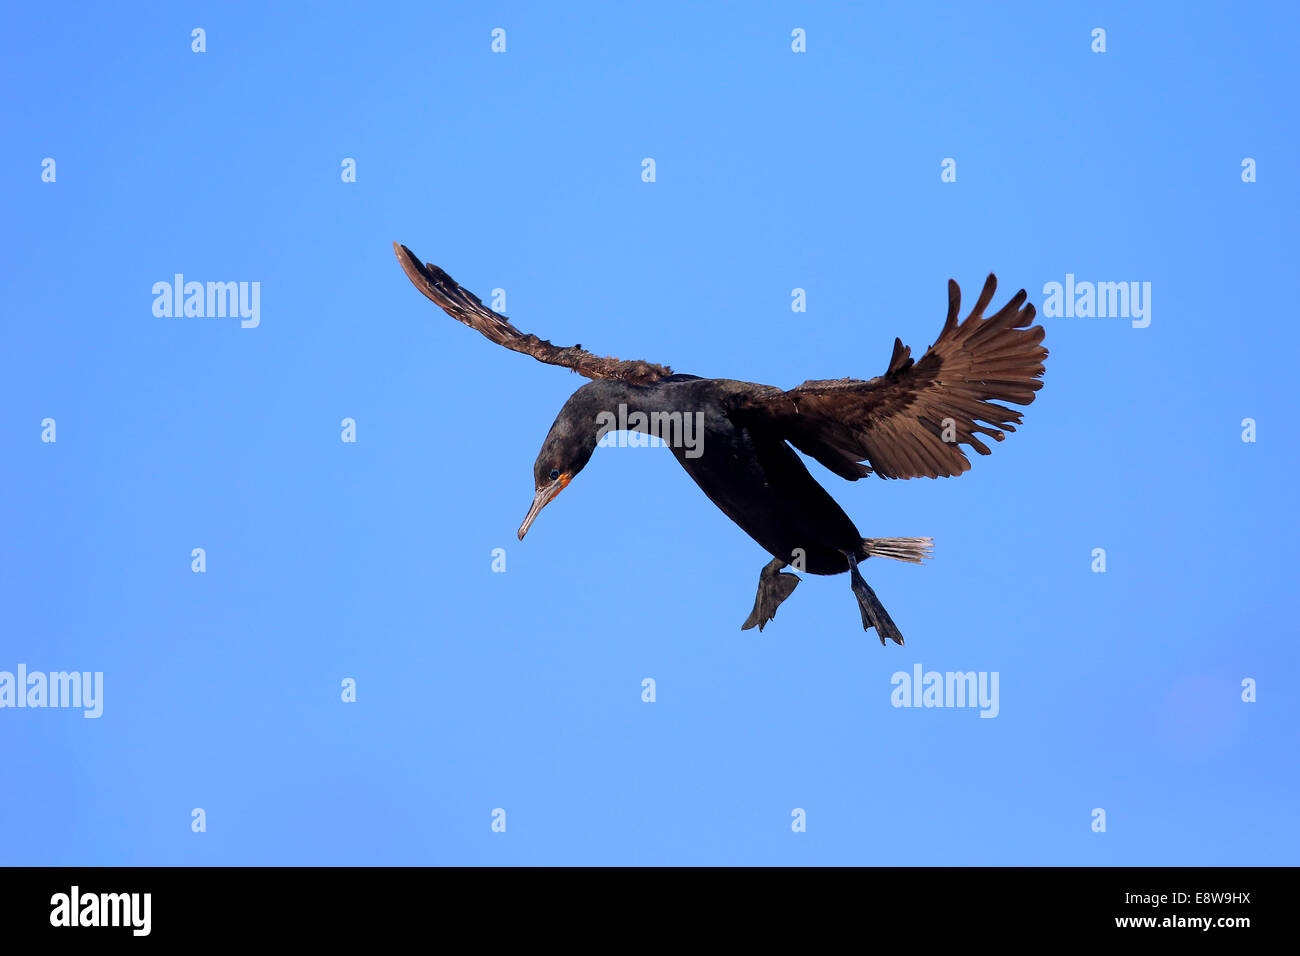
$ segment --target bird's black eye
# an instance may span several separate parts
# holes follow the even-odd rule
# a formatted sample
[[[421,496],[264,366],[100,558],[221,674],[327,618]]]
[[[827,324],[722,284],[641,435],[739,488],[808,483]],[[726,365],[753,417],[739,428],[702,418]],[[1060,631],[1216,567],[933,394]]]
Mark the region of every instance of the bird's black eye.
[[[550,480],[554,481],[559,478],[560,473],[558,469],[553,469],[549,475]]]

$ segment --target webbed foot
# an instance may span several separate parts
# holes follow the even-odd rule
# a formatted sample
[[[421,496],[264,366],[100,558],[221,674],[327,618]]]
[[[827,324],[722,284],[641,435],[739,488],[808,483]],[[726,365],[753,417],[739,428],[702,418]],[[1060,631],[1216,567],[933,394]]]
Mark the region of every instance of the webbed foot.
[[[801,578],[792,573],[782,573],[781,569],[787,566],[787,562],[777,558],[768,563],[761,572],[754,608],[742,626],[742,630],[750,629],[757,625],[761,633],[767,623],[773,619],[780,604],[793,593]]]

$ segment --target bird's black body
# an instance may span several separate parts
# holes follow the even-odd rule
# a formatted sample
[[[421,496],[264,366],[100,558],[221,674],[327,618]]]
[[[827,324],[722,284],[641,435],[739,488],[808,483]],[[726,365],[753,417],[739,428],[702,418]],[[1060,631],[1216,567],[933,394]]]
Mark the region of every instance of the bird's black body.
[[[861,535],[850,518],[825,490],[784,440],[763,430],[760,423],[746,421],[743,412],[736,411],[740,399],[766,389],[763,385],[723,379],[707,379],[689,375],[674,375],[653,383],[638,386],[611,380],[596,381],[579,389],[560,414],[585,416],[589,406],[612,411],[622,403],[631,411],[642,411],[648,420],[654,412],[703,415],[698,457],[690,457],[691,449],[668,440],[673,456],[715,505],[771,555],[788,562],[798,560],[801,570],[824,576],[848,571],[845,550],[865,561]]]
[[[1047,353],[1023,289],[993,316],[983,317],[997,284],[991,274],[969,318],[959,322],[960,290],[950,280],[948,317],[938,340],[916,361],[897,338],[885,374],[876,378],[809,381],[791,390],[741,381],[676,374],[661,365],[595,356],[576,346],[564,348],[519,331],[431,263],[422,265],[406,247],[394,244],[400,263],[418,289],[452,316],[498,343],[547,363],[568,367],[594,380],[571,395],[552,426],[534,463],[535,499],[518,533],[521,540],[541,510],[587,465],[601,436],[617,427],[646,432],[665,441],[680,464],[714,504],[773,557],[761,572],[754,608],[743,627],[765,627],[800,580],[785,567],[825,576],[848,572],[865,627],[902,645],[904,638],[858,570],[859,563],[875,555],[918,564],[929,555],[929,538],[863,538],[852,520],[812,476],[794,447],[849,481],[874,473],[884,478],[957,476],[971,467],[960,445],[988,454],[979,434],[1001,441],[1022,417],[992,400],[1031,403]]]

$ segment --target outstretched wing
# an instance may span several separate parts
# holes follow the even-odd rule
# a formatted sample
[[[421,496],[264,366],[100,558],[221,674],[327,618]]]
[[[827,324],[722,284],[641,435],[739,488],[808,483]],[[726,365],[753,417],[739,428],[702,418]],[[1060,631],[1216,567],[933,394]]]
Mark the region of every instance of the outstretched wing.
[[[534,335],[520,332],[505,318],[485,306],[478,297],[462,287],[444,271],[431,263],[422,264],[406,246],[394,242],[394,250],[405,273],[419,291],[454,318],[479,332],[491,341],[515,351],[532,356],[540,362],[566,367],[588,378],[620,379],[641,385],[672,375],[671,368],[638,360],[622,361],[616,358],[596,356],[578,346],[558,347]]]
[[[1045,329],[1031,325],[1036,313],[1023,288],[997,314],[982,317],[996,290],[996,277],[990,273],[973,311],[959,323],[960,288],[950,279],[948,314],[939,338],[917,362],[898,338],[885,374],[868,381],[848,379],[807,382],[789,391],[766,390],[744,401],[734,414],[760,416],[765,426],[842,477],[853,480],[874,472],[884,478],[957,476],[970,468],[962,443],[987,456],[991,451],[976,435],[1000,441],[1022,421],[1022,414],[996,402],[1030,405],[1040,387],[1047,351],[1041,344]]]

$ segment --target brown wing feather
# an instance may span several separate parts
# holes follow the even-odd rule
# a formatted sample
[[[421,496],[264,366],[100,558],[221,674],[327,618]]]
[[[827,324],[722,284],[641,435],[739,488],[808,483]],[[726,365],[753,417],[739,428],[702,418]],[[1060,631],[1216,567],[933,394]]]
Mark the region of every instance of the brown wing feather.
[[[504,317],[485,306],[477,296],[462,287],[444,271],[431,263],[422,264],[409,248],[395,242],[394,250],[405,273],[419,291],[454,318],[479,332],[494,343],[533,357],[541,362],[569,368],[588,378],[620,379],[633,383],[643,384],[656,381],[673,373],[668,367],[637,360],[623,361],[616,358],[596,356],[578,346],[558,347],[534,335],[520,332]]]
[[[990,274],[972,312],[959,324],[960,288],[950,279],[948,314],[939,338],[918,361],[912,361],[909,349],[897,339],[885,374],[869,381],[851,379],[810,381],[788,391],[763,390],[740,412],[764,416],[790,443],[850,481],[872,473],[888,478],[955,476],[971,467],[961,445],[966,444],[985,456],[991,452],[977,434],[1000,441],[1022,421],[1022,414],[996,403],[1030,404],[1041,387],[1047,350],[1042,347],[1044,328],[1032,325],[1036,312],[1022,289],[999,311],[986,319],[983,315],[996,290],[996,277]],[[951,440],[943,440],[946,426]]]

